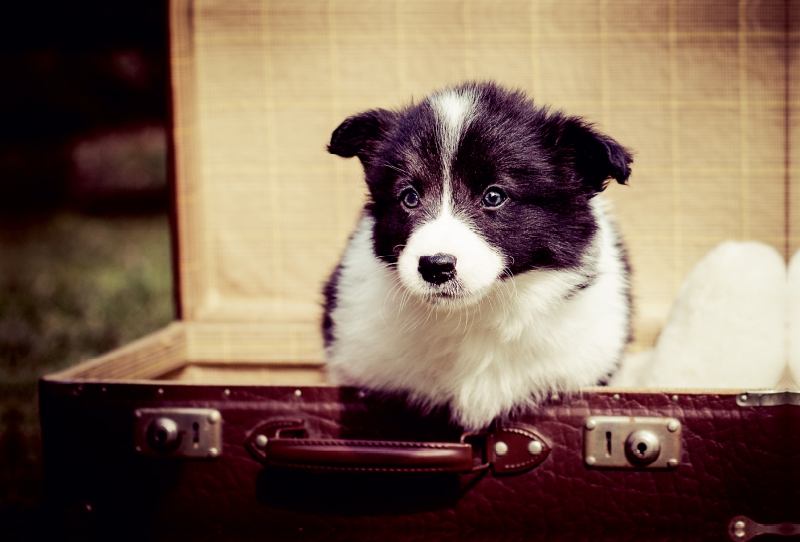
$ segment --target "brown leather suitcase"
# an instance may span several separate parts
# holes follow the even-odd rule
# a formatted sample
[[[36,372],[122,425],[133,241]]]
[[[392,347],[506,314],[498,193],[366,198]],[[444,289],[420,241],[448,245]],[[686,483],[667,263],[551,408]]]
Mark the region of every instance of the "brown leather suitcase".
[[[635,271],[635,351],[652,346],[683,276],[708,249],[728,238],[757,238],[789,254],[798,248],[798,224],[790,221],[797,172],[789,169],[790,72],[795,66],[792,2],[599,2],[428,2],[234,1],[175,0],[170,7],[172,84],[175,270],[180,319],[166,328],[104,356],[41,379],[40,390],[47,507],[55,533],[106,539],[540,539],[749,539],[760,534],[800,535],[800,393],[790,390],[620,390],[596,388],[547,400],[538,408],[468,435],[449,423],[445,412],[423,417],[400,402],[325,384],[319,327],[321,284],[336,262],[362,205],[364,191],[358,164],[332,158],[323,151],[331,131],[348,114],[374,107],[392,107],[430,90],[465,79],[495,79],[599,123],[638,153],[631,188],[611,191]]]
[[[42,382],[42,412],[49,507],[59,515],[56,525],[85,529],[88,533],[174,538],[213,533],[237,539],[246,534],[319,539],[457,537],[473,536],[538,538],[565,536],[590,539],[661,536],[665,539],[748,539],[765,524],[798,523],[797,406],[788,404],[797,395],[773,395],[775,406],[741,406],[735,394],[591,393],[565,400],[553,400],[512,423],[466,438],[441,417],[420,418],[398,404],[361,397],[355,390],[326,387],[163,385],[159,383],[61,382]],[[675,467],[606,469],[590,467],[584,452],[588,423],[602,416],[678,419],[681,448]],[[212,455],[203,426],[200,441],[205,458],[156,457],[135,452],[149,441],[138,433],[136,411],[149,423],[188,408],[199,409],[198,417],[218,414],[223,438]],[[497,442],[506,442],[508,452],[498,456]],[[537,455],[529,453],[530,442],[540,442]]]

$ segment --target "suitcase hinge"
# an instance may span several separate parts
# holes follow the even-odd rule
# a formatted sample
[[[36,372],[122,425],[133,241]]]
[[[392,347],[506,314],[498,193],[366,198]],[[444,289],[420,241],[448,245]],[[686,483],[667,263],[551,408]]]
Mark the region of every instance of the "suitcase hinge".
[[[800,524],[791,523],[771,524],[761,524],[756,522],[745,516],[737,516],[730,521],[728,527],[728,533],[731,539],[737,541],[747,541],[758,536],[763,535],[795,536],[800,535]]]
[[[800,391],[783,390],[785,391],[750,391],[737,395],[736,400],[737,405],[743,407],[753,407],[782,406],[787,405],[800,406]]]

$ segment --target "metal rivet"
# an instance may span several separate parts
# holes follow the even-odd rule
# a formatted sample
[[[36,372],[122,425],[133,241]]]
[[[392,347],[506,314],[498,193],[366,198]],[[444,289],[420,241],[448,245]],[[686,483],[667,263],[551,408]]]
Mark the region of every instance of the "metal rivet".
[[[262,449],[266,448],[268,442],[268,438],[265,435],[261,434],[262,435],[257,435],[254,441],[256,447]]]
[[[590,466],[594,465],[596,462],[596,458],[593,456],[589,456],[585,458],[585,463]]]
[[[670,432],[674,432],[678,430],[680,426],[679,422],[676,420],[671,420],[670,422],[669,420],[667,427]]]
[[[140,410],[136,410],[135,413],[134,412],[136,418],[141,418],[142,416],[142,412]]]
[[[141,452],[142,450],[143,449],[139,446],[135,446],[135,451],[137,452]]]
[[[219,455],[219,451],[217,448],[211,447],[208,451],[208,455],[211,457],[216,457]]]
[[[744,538],[746,534],[746,533],[743,529],[741,530],[737,529],[734,533],[736,537],[740,538]]]
[[[212,425],[216,423],[221,419],[221,415],[219,411],[214,410],[209,414],[208,418],[208,422]]]
[[[674,458],[670,459],[669,459],[667,463],[670,468],[676,468],[678,465],[678,460]]]
[[[615,401],[615,402],[620,400],[620,395],[615,393],[612,397],[612,400]]]
[[[557,393],[553,393],[551,396],[551,400],[554,402],[558,402],[560,398],[558,394]]]
[[[740,395],[740,401],[743,402],[747,402],[748,398],[748,396],[747,394],[744,394]]]
[[[159,393],[157,394],[163,394],[164,392],[163,388],[158,388],[157,392]]]
[[[672,395],[671,400],[674,402],[678,402],[679,398],[678,395]]]
[[[592,430],[596,428],[597,424],[595,420],[594,419],[590,419],[586,422],[585,426],[587,430]]]
[[[744,529],[746,525],[744,521],[740,520],[736,522],[735,521],[734,527],[738,529]]]
[[[527,448],[528,452],[532,455],[539,455],[543,450],[543,446],[541,442],[534,440],[529,443]]]
[[[508,451],[508,447],[507,444],[501,441],[497,441],[495,445],[495,452],[497,456],[501,456],[505,455]]]
[[[104,386],[102,387],[101,388],[101,392],[106,392],[107,390],[108,389]]]
[[[363,391],[358,391],[357,393],[357,397],[361,399],[363,399],[366,395],[367,394]]]
[[[88,512],[92,512],[92,508],[91,504],[87,503],[85,506],[86,511]]]
[[[223,392],[225,396],[230,396],[231,393],[229,389],[225,389],[224,392]]]
[[[299,389],[298,389],[294,391],[294,395],[297,397],[300,397],[302,395],[302,391]]]

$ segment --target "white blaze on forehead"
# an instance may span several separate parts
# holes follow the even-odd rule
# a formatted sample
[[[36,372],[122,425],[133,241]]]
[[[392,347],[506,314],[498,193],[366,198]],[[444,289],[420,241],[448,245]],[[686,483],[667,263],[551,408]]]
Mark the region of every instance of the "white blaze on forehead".
[[[401,281],[409,291],[423,297],[439,291],[438,287],[426,282],[418,271],[419,259],[424,256],[431,256],[441,253],[456,257],[456,278],[464,300],[475,300],[480,298],[492,287],[504,268],[504,260],[500,253],[493,249],[483,237],[454,212],[452,203],[451,166],[463,134],[475,115],[479,97],[474,88],[448,90],[431,97],[429,102],[436,116],[437,132],[442,170],[442,203],[436,217],[419,225],[409,238],[399,258],[397,267]]]
[[[462,89],[460,90],[448,90],[431,97],[430,102],[437,116],[438,136],[440,145],[443,168],[443,196],[442,207],[444,211],[450,209],[450,167],[458,147],[463,132],[469,124],[474,114],[478,97],[474,89]]]
[[[468,126],[475,110],[478,96],[473,89],[464,89],[462,90],[449,90],[433,96],[430,101],[432,107],[437,115],[438,127],[438,134],[440,141],[443,158],[447,168],[455,153],[464,129]]]

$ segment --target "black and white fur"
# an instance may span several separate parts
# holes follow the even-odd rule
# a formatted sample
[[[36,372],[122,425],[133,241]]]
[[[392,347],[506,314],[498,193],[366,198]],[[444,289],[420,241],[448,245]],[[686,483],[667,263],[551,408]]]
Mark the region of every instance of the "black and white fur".
[[[598,194],[612,177],[624,185],[630,174],[631,155],[625,148],[578,118],[536,107],[522,92],[509,92],[491,83],[472,83],[446,89],[400,111],[372,110],[346,119],[333,133],[328,151],[343,157],[358,156],[363,164],[370,197],[340,264],[326,285],[323,329],[329,374],[335,383],[406,396],[411,404],[427,409],[447,406],[456,422],[468,429],[484,427],[497,417],[534,402],[547,392],[574,390],[602,382],[618,365],[629,335],[630,305],[628,269],[619,237]]]

